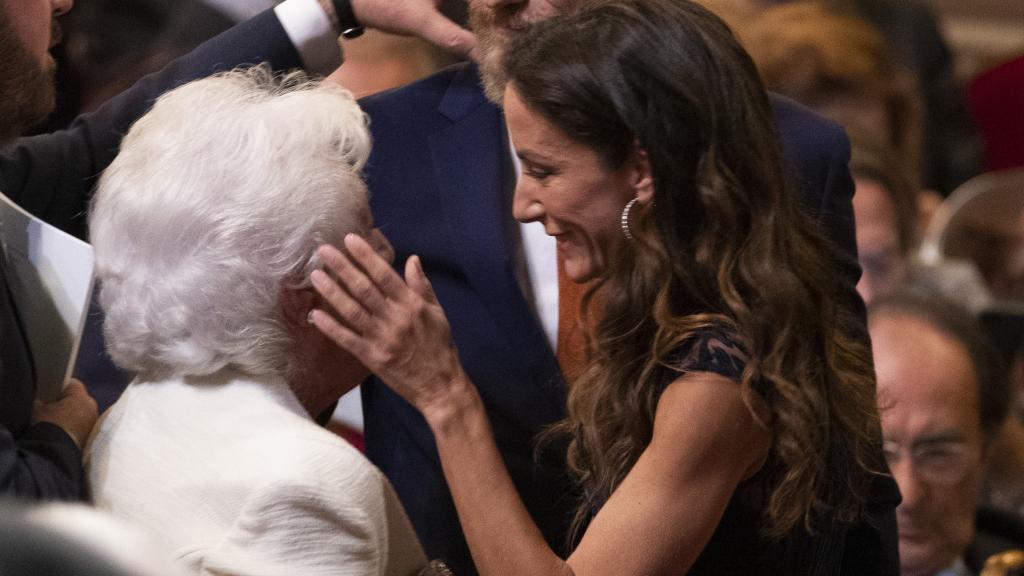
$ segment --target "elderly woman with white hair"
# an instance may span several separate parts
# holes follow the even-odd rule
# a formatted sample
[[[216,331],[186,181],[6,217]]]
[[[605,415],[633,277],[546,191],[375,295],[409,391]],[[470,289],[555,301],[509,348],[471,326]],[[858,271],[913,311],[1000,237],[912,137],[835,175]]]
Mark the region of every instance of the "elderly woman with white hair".
[[[346,233],[371,234],[372,221],[360,172],[370,147],[364,116],[348,91],[307,81],[299,75],[277,80],[261,67],[192,82],[161,97],[125,138],[119,155],[100,180],[90,218],[109,352],[116,364],[139,374],[97,427],[86,455],[89,482],[96,505],[154,533],[193,574],[416,575],[427,563],[400,503],[384,476],[352,446],[315,424],[313,418],[367,375],[363,367],[328,342],[306,319],[320,298],[305,280],[318,263],[313,251],[321,243],[339,244]]]

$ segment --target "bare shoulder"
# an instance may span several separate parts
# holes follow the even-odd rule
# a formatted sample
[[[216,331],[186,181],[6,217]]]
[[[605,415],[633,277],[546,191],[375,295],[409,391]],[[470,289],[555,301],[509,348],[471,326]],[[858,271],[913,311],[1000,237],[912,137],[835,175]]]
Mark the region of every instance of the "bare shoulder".
[[[682,375],[666,387],[660,398],[656,409],[651,448],[662,456],[692,465],[703,466],[716,462],[731,461],[733,465],[743,464],[743,478],[748,477],[760,467],[766,459],[772,436],[766,425],[768,412],[763,400],[757,393],[751,393],[746,399],[738,382],[719,374],[710,372],[691,372]]]
[[[664,390],[656,409],[652,440],[591,523],[569,561],[576,574],[679,574],[692,566],[718,526],[741,482],[761,467],[770,447],[770,435],[757,421],[744,401],[740,386],[734,379],[712,372],[690,372],[680,376]]]

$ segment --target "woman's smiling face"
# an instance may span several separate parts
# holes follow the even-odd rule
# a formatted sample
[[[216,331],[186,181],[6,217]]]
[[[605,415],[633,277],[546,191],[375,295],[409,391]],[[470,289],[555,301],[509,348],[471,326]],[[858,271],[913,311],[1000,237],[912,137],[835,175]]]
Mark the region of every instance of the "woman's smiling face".
[[[555,237],[563,258],[566,275],[575,282],[585,282],[601,275],[606,268],[607,258],[615,244],[626,241],[620,225],[622,211],[627,202],[636,197],[642,185],[650,180],[645,173],[646,162],[632,158],[619,167],[610,169],[598,154],[588,147],[574,140],[542,116],[527,108],[513,86],[508,86],[505,96],[505,116],[516,152],[522,163],[522,170],[515,192],[513,211],[516,219],[523,222],[540,221],[544,226],[547,234]]]

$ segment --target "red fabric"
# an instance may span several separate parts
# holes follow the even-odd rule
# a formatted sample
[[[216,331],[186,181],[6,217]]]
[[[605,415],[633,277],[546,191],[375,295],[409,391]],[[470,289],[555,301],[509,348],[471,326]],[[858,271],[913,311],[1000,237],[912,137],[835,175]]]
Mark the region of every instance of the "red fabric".
[[[981,134],[985,145],[986,168],[989,172],[1024,166],[1024,54],[1014,59],[986,71],[974,78],[968,86],[967,95],[968,106]]]
[[[558,272],[559,306],[558,333],[556,355],[565,380],[567,385],[571,385],[583,371],[586,366],[585,340],[580,321],[580,308],[582,297],[586,289],[586,285],[574,282],[565,275],[562,252],[559,248],[557,260]]]
[[[327,425],[327,429],[339,436],[350,443],[361,452],[365,452],[365,443],[363,434],[343,423],[332,419]]]

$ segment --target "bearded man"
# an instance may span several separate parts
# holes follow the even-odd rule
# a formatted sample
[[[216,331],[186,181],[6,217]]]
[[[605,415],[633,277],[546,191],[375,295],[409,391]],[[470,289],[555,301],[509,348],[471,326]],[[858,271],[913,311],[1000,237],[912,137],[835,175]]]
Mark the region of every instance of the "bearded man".
[[[70,0],[47,2],[14,2],[6,0],[0,4],[0,55],[4,64],[4,74],[0,76],[0,94],[4,95],[0,103],[0,117],[5,118],[5,122],[0,128],[0,144],[5,144],[31,126],[45,118],[55,104],[54,76],[56,65],[48,50],[61,40],[61,29],[52,16],[66,12],[71,6]]]
[[[73,0],[0,0],[0,147],[0,190],[24,209],[66,231],[84,237],[84,217],[95,177],[110,163],[128,126],[146,111],[157,95],[185,82],[245,63],[267,62],[276,70],[305,67],[315,73],[327,73],[342,62],[337,40],[342,31],[359,29],[359,22],[393,32],[415,33],[455,51],[469,52],[473,36],[442,17],[432,0],[289,0],[206,43],[114,99],[94,113],[78,118],[68,130],[14,141],[18,135],[44,118],[54,106],[54,61],[47,50],[61,39],[55,18],[71,9]],[[97,418],[96,404],[80,382],[71,381],[58,401],[33,407],[35,370],[19,318],[11,300],[3,261],[0,257],[0,494],[32,499],[81,497],[82,474],[80,448]]]
[[[81,483],[80,448],[97,417],[96,404],[80,382],[71,381],[59,400],[33,408],[34,378],[29,352],[4,274],[4,255],[0,253],[0,492],[30,498],[74,498],[79,495]],[[71,0],[3,0],[0,4],[0,60],[4,67],[0,80],[0,117],[5,119],[0,128],[0,144],[6,144],[22,132],[43,119],[55,105],[54,78],[55,62],[47,50],[60,39],[60,31],[53,18],[71,8]]]
[[[506,465],[530,514],[555,550],[567,550],[569,523],[577,502],[563,456],[565,447],[535,442],[540,432],[566,416],[566,384],[555,355],[572,355],[571,346],[557,345],[577,311],[564,305],[561,311],[555,242],[539,224],[516,224],[510,210],[518,172],[500,104],[506,83],[501,73],[501,58],[509,41],[534,23],[582,4],[576,0],[470,0],[470,23],[478,41],[477,63],[458,65],[407,87],[364,99],[361,104],[370,116],[374,145],[367,171],[375,222],[393,243],[398,263],[417,253],[446,313],[465,369],[480,391]],[[380,382],[368,381],[363,388],[366,447],[370,459],[387,474],[398,493],[429,556],[445,559],[460,576],[475,573],[429,428],[415,410]],[[840,252],[835,262],[862,330],[864,325],[863,304],[854,290],[860,271],[856,258],[851,198],[854,191],[848,169],[849,146],[842,129],[781,98],[773,100],[785,150],[804,202]],[[845,555],[843,567],[820,568],[813,573],[898,575],[893,509],[899,498],[892,479],[882,478],[869,508],[874,522],[851,527],[843,542],[821,540],[819,547],[844,546],[857,552]]]

